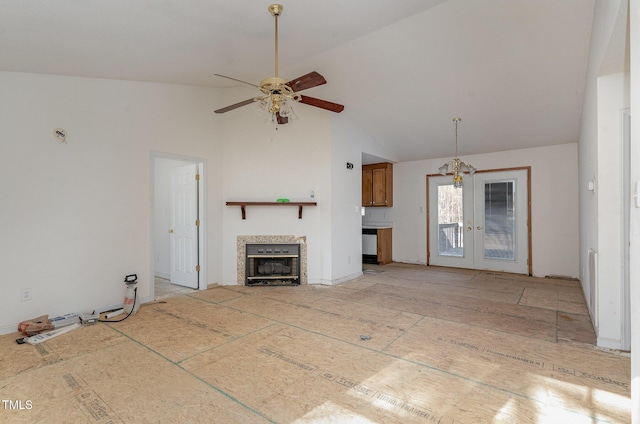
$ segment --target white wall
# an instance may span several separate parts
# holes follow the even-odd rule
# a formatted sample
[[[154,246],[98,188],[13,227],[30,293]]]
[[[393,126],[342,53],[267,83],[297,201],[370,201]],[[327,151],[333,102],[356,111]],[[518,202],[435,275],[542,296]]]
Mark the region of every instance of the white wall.
[[[630,103],[632,112],[631,119],[631,183],[640,182],[640,131],[632,130],[640,127],[640,113],[632,113],[640,110],[640,4],[637,0],[630,3],[630,49],[631,53],[630,62]],[[640,310],[640,209],[632,204],[630,211],[630,283],[631,325],[632,334],[639,335]],[[632,423],[640,423],[640,337],[632,336],[631,363]]]
[[[598,345],[613,348],[621,349],[625,347],[622,339],[624,315],[623,302],[628,293],[624,293],[624,283],[622,277],[622,218],[623,214],[621,165],[622,157],[620,132],[621,120],[621,110],[629,106],[629,69],[624,56],[612,61],[617,55],[613,54],[619,47],[613,34],[622,27],[623,34],[626,29],[626,9],[626,0],[610,1],[598,0],[595,8],[585,91],[579,148],[580,242],[580,278],[598,338]],[[597,268],[597,276],[590,275],[588,253],[591,248],[598,253]],[[592,180],[597,184],[595,192],[587,191],[587,183]],[[596,291],[592,292],[590,281],[597,281]],[[620,74],[612,74],[612,69],[618,69]],[[601,75],[602,68],[607,70],[607,75]]]
[[[308,237],[308,282],[332,284],[358,275],[361,271],[360,201],[361,151],[382,152],[362,130],[325,111],[300,104],[296,125],[279,126],[278,130],[262,124],[249,106],[219,117],[211,112],[242,90],[232,88],[222,95],[214,89],[108,80],[11,73],[0,73],[2,127],[5,139],[0,145],[3,200],[11,207],[2,207],[0,216],[12,224],[3,238],[0,253],[7,265],[0,268],[0,332],[14,331],[18,322],[41,314],[54,315],[116,306],[122,303],[124,274],[137,273],[142,301],[150,301],[153,263],[154,221],[151,162],[159,154],[205,159],[207,255],[207,283],[236,284],[236,236],[251,234],[289,234]],[[318,202],[318,207],[304,207],[303,220],[297,220],[297,207],[249,207],[246,220],[242,221],[239,208],[223,206],[226,200],[274,200],[280,197]],[[58,144],[51,133],[58,126],[69,131],[68,144]],[[21,288],[31,288],[34,300],[23,302],[19,300]],[[354,171],[346,171],[346,160],[354,162]]]
[[[236,239],[238,235],[290,235],[307,237],[308,269],[309,283],[323,283],[331,280],[331,138],[329,113],[306,105],[299,105],[295,108],[299,118],[295,123],[274,127],[264,123],[253,111],[253,106],[249,105],[225,114],[222,134],[223,150],[222,179],[217,184],[224,187],[224,201],[275,201],[279,198],[288,198],[292,201],[317,201],[317,207],[303,207],[303,219],[298,219],[298,207],[277,207],[259,206],[247,207],[245,220],[241,220],[240,206],[223,206],[223,284],[237,285],[237,274]],[[230,89],[224,95],[230,104],[247,97],[244,89]],[[314,192],[314,199],[309,195]]]
[[[373,151],[379,153],[376,143],[362,129],[342,118],[338,116],[332,119],[332,212],[332,284],[362,275],[362,217],[361,213],[362,205],[362,153]],[[347,169],[347,162],[354,164],[352,169]]]
[[[236,240],[238,235],[283,235],[306,236],[308,249],[308,283],[313,284],[335,284],[362,274],[361,257],[361,159],[363,151],[382,154],[387,152],[361,129],[347,120],[343,114],[336,114],[302,104],[295,107],[298,118],[294,123],[279,126],[277,130],[257,116],[251,104],[224,114],[222,142],[223,146],[222,184],[224,188],[224,201],[272,201],[284,197],[294,201],[316,201],[318,206],[303,208],[303,219],[297,219],[297,208],[260,206],[246,207],[246,220],[242,220],[239,206],[225,206],[223,212],[224,227],[223,232],[223,284],[237,285],[237,267]],[[219,101],[219,105],[232,104],[251,95],[243,86],[224,90],[224,99]],[[353,170],[346,169],[346,161],[354,164]]]
[[[597,149],[598,155],[597,190],[597,240],[598,262],[596,295],[598,299],[597,318],[598,345],[613,348],[626,348],[623,332],[623,302],[626,297],[623,272],[624,254],[623,243],[625,230],[623,216],[623,156],[622,129],[622,110],[629,107],[629,87],[628,74],[619,73],[600,77],[597,82]]]
[[[533,272],[535,276],[557,275],[578,277],[578,245],[577,144],[568,144],[460,157],[465,161],[483,170],[531,166],[531,194],[532,250]],[[398,163],[394,164],[394,206],[390,208],[367,208],[367,221],[393,221],[393,261],[422,264],[426,263],[426,174],[438,174],[438,167],[451,158]]]
[[[216,272],[220,268],[219,225],[221,211],[219,185],[210,183],[219,179],[217,127],[211,112],[216,90],[197,87],[1,72],[0,77],[0,127],[4,136],[0,143],[0,192],[2,196],[0,215],[5,228],[0,246],[0,333],[15,331],[18,322],[43,314],[56,315],[72,312],[88,311],[122,304],[125,288],[123,281],[125,274],[138,273],[139,293],[143,301],[150,299],[151,208],[150,150],[206,158],[211,181],[207,181],[208,215],[209,281],[214,282],[220,278]],[[68,132],[68,142],[60,144],[51,134],[59,126]],[[33,300],[20,301],[20,289],[31,288]]]

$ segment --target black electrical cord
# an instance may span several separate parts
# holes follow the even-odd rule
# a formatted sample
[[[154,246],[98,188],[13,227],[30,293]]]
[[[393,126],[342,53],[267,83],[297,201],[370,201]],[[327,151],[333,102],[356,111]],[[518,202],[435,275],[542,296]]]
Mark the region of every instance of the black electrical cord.
[[[98,319],[99,322],[121,322],[128,318],[133,312],[135,307],[135,303],[137,299],[137,287],[135,287],[134,290],[134,299],[131,310],[130,311],[124,318],[117,320],[104,320]]]

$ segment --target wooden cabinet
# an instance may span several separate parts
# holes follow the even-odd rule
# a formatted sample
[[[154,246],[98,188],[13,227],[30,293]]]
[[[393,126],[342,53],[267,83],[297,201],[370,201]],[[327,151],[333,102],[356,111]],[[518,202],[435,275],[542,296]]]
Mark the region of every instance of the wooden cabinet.
[[[363,256],[362,254],[363,263],[379,264],[383,265],[392,262],[392,228],[379,228],[375,229],[371,228],[363,228]]]
[[[388,207],[393,206],[393,165],[390,163],[379,163],[377,164],[363,165],[362,170],[362,205],[367,207],[378,206]]]
[[[378,229],[377,234],[377,259],[379,264],[386,264],[392,262],[392,228],[385,228],[383,229]]]

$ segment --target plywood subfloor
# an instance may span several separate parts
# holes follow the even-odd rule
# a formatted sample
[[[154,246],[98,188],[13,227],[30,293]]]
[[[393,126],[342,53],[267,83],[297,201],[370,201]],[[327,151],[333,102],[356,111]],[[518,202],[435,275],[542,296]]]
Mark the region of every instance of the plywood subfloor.
[[[629,355],[598,349],[578,282],[399,264],[381,266],[369,266],[362,277],[337,286],[257,287],[220,287],[182,294],[142,306],[137,314],[120,323],[102,323],[81,328],[37,346],[15,344],[18,333],[0,337],[0,422],[101,423],[181,422],[252,423],[271,422],[290,423],[630,423]]]

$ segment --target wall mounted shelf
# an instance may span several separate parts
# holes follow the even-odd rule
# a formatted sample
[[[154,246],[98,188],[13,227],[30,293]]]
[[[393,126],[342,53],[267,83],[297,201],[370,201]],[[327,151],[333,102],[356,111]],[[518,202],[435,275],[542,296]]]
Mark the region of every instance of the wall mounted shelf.
[[[302,212],[304,206],[317,206],[317,202],[250,202],[234,201],[225,202],[227,206],[240,206],[241,210],[242,218],[244,221],[246,218],[246,207],[249,206],[298,206],[298,219],[302,219]]]

